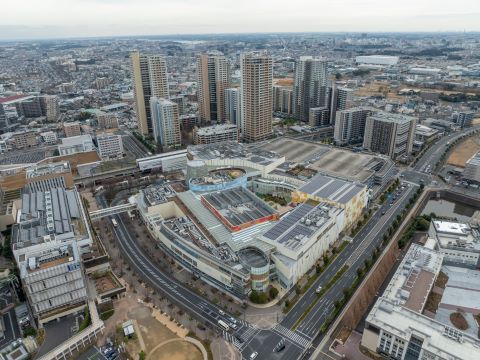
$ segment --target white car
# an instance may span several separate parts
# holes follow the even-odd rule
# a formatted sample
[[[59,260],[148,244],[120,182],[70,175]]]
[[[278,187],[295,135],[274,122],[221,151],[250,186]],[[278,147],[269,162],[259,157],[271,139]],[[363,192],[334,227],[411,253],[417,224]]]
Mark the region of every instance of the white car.
[[[316,293],[319,294],[321,292],[322,288],[322,286],[318,286],[316,290]]]
[[[250,356],[250,360],[251,360],[255,359],[258,355],[258,352],[253,352]]]

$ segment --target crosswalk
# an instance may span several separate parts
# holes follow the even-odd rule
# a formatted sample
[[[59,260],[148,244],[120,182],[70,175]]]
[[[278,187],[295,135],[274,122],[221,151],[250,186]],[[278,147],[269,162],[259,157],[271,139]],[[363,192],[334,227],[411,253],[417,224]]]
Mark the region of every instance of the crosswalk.
[[[223,330],[223,338],[227,341],[235,346],[236,348],[240,350],[242,343],[233,335]]]
[[[248,328],[239,336],[243,339],[242,340],[246,341],[255,335],[258,330],[258,329],[256,326],[252,325],[246,327]]]
[[[285,327],[280,324],[276,324],[273,328],[274,331],[288,339],[292,341],[305,348],[306,346],[307,348],[310,344],[310,340],[307,339],[298,334],[291,330]]]

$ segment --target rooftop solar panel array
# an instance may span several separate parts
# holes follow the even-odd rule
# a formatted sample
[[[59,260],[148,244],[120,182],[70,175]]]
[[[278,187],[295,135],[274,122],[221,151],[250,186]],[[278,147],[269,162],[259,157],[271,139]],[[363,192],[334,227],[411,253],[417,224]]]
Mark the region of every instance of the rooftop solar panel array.
[[[309,182],[299,189],[302,192],[321,198],[328,199],[341,203],[346,203],[352,199],[358,193],[363,190],[364,186],[347,181],[322,175],[323,174],[316,174]]]
[[[313,205],[307,203],[303,203],[303,204],[299,206],[292,212],[282,219],[277,224],[264,234],[265,237],[269,239],[274,241],[278,241],[287,231],[291,230],[292,227],[299,222],[299,220],[310,212],[314,207]]]

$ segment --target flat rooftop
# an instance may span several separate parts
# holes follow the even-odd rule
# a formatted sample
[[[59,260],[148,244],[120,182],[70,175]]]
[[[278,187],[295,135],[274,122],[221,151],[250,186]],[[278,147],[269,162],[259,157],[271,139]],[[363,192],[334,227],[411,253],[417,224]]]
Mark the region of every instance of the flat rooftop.
[[[261,222],[265,222],[278,219],[278,215],[276,211],[248,190],[240,187],[211,193],[202,196],[202,202],[234,232]]]
[[[312,178],[303,186],[298,191],[309,194],[313,196],[343,204],[347,203],[359,193],[365,189],[365,186],[363,185],[340,179],[327,176],[321,174],[317,174]]]
[[[62,162],[60,163],[40,164],[27,168],[26,173],[26,178],[31,178],[53,174],[58,174],[70,171],[70,167],[68,162]]]
[[[198,128],[197,133],[198,135],[205,136],[218,134],[222,134],[228,132],[233,132],[237,131],[237,126],[232,124],[217,124],[219,125],[215,125],[204,127]]]
[[[227,159],[242,158],[249,161],[263,165],[268,165],[278,160],[281,156],[274,152],[265,150],[264,147],[260,148],[256,145],[249,145],[232,141],[226,141],[210,144],[194,145],[188,146],[187,150],[188,152],[189,158],[197,160],[204,160]]]
[[[268,143],[261,147],[267,150],[275,152],[285,157],[287,161],[302,164],[317,172],[354,181],[365,182],[372,176],[377,173],[381,173],[393,165],[391,160],[381,156],[356,152],[292,138],[279,138]]]
[[[436,278],[441,268],[443,259],[443,255],[438,252],[413,243],[381,297],[393,300],[413,311],[420,313],[423,311],[428,295],[434,284]]]
[[[330,212],[333,207],[323,203],[319,204],[312,201],[308,201],[296,207],[292,212],[285,216],[263,235],[264,238],[280,244],[294,251],[302,247],[305,243],[309,241],[312,235],[314,234],[326,224],[331,217]]]
[[[144,199],[147,205],[148,206],[152,206],[167,202],[171,198],[175,196],[176,194],[172,187],[168,185],[151,185],[141,190],[143,194]]]
[[[17,219],[18,223],[14,225],[12,235],[12,243],[16,249],[44,242],[46,238],[50,239],[53,237],[69,237],[82,235],[86,235],[86,230],[84,221],[77,197],[78,197],[76,190],[66,190],[63,188],[53,188],[46,192],[26,193],[22,193],[22,205]]]

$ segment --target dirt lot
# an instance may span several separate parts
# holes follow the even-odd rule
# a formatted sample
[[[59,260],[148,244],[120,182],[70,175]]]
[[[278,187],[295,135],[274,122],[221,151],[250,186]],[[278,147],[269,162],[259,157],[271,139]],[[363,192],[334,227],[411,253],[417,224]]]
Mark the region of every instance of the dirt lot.
[[[454,151],[450,155],[447,160],[447,164],[459,167],[465,167],[466,161],[472,157],[476,152],[480,151],[480,137],[471,137],[456,147]]]
[[[293,78],[285,78],[281,79],[274,79],[274,81],[275,85],[288,87],[289,86],[293,86]]]
[[[398,95],[396,89],[390,89],[388,83],[376,81],[372,83],[358,89],[355,93],[356,96],[364,97],[367,96],[385,96],[389,99],[396,100],[403,103],[406,97]]]
[[[135,330],[140,332],[135,339],[131,339],[126,343],[126,347],[131,359],[137,359],[139,353],[143,348],[149,359],[154,360],[168,359],[177,360],[201,360],[202,356],[200,350],[193,345],[186,342],[157,320],[152,314],[152,309],[145,305],[139,303],[137,294],[128,293],[127,296],[119,300],[114,302],[115,314],[105,322],[105,332],[98,342],[99,346],[105,343],[106,337],[116,338],[118,342],[122,341],[123,336],[119,328],[124,321],[133,320],[135,325]]]

